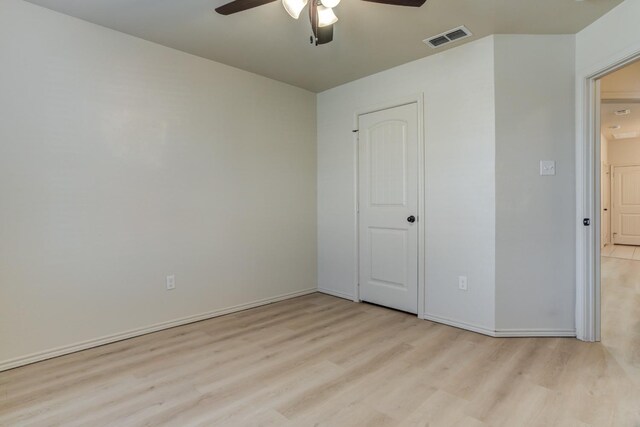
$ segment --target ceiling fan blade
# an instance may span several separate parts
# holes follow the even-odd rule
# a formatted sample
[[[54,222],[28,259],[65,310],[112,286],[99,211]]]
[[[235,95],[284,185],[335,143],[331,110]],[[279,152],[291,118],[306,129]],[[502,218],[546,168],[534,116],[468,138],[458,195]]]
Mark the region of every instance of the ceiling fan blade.
[[[223,15],[229,15],[260,6],[276,1],[277,0],[236,0],[219,7],[215,9],[216,12]]]
[[[364,1],[392,5],[401,6],[416,7],[420,7],[427,1],[425,0],[362,0]]]

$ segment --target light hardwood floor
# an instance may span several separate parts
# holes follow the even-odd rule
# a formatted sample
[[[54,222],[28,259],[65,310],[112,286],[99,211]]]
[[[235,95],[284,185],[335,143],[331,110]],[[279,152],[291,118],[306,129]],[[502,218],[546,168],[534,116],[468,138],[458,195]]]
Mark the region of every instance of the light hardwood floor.
[[[611,258],[605,259],[604,340],[602,344],[587,344],[574,339],[550,338],[496,339],[421,320],[399,312],[315,294],[96,348],[0,373],[0,426],[319,426],[640,426],[640,263]]]
[[[640,260],[640,246],[620,245],[614,245],[610,244],[601,249],[601,255],[605,257],[610,257],[627,259]]]

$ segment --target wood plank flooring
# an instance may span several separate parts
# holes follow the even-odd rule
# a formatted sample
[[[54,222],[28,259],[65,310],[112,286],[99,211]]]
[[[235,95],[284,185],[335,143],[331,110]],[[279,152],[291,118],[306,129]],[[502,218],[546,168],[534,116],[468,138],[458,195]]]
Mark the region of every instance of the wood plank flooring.
[[[640,426],[640,263],[612,258],[605,259],[604,337],[603,344],[590,344],[567,338],[496,339],[418,319],[407,314],[318,294],[314,294],[214,319],[163,331],[0,373],[0,425],[7,426],[486,426]],[[625,286],[612,286],[613,281],[624,282]]]
[[[614,245],[610,244],[601,249],[601,255],[604,257],[609,257],[627,259],[640,260],[640,246],[618,245]]]

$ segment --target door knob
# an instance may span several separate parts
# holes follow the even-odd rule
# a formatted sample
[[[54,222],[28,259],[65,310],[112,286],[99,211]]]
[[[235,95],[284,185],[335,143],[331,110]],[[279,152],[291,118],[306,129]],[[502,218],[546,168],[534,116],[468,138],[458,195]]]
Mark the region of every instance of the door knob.
[[[412,215],[408,217],[407,220],[410,223],[414,223],[416,220],[415,216]]]

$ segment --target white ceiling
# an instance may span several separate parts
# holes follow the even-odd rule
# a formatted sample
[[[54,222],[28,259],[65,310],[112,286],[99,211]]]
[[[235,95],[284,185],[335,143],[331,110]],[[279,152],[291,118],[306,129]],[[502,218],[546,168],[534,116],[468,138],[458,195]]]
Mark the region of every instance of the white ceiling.
[[[116,30],[317,92],[444,50],[434,50],[421,43],[423,39],[464,24],[475,36],[452,44],[448,48],[491,34],[574,34],[623,1],[621,0],[430,0],[420,9],[385,5],[355,0],[344,0],[335,10],[340,19],[335,28],[333,43],[317,47],[309,44],[310,27],[305,10],[298,22],[289,17],[279,1],[229,16],[222,16],[212,11],[227,0],[30,0],[30,2]]]
[[[601,110],[602,132],[607,140],[612,141],[619,139],[635,138],[640,137],[640,100],[635,103],[620,103],[610,104],[604,103]],[[615,111],[623,110],[628,109],[632,112],[628,115],[622,116],[615,115]],[[620,126],[620,129],[611,129],[612,126]],[[624,134],[634,134],[633,136]]]

